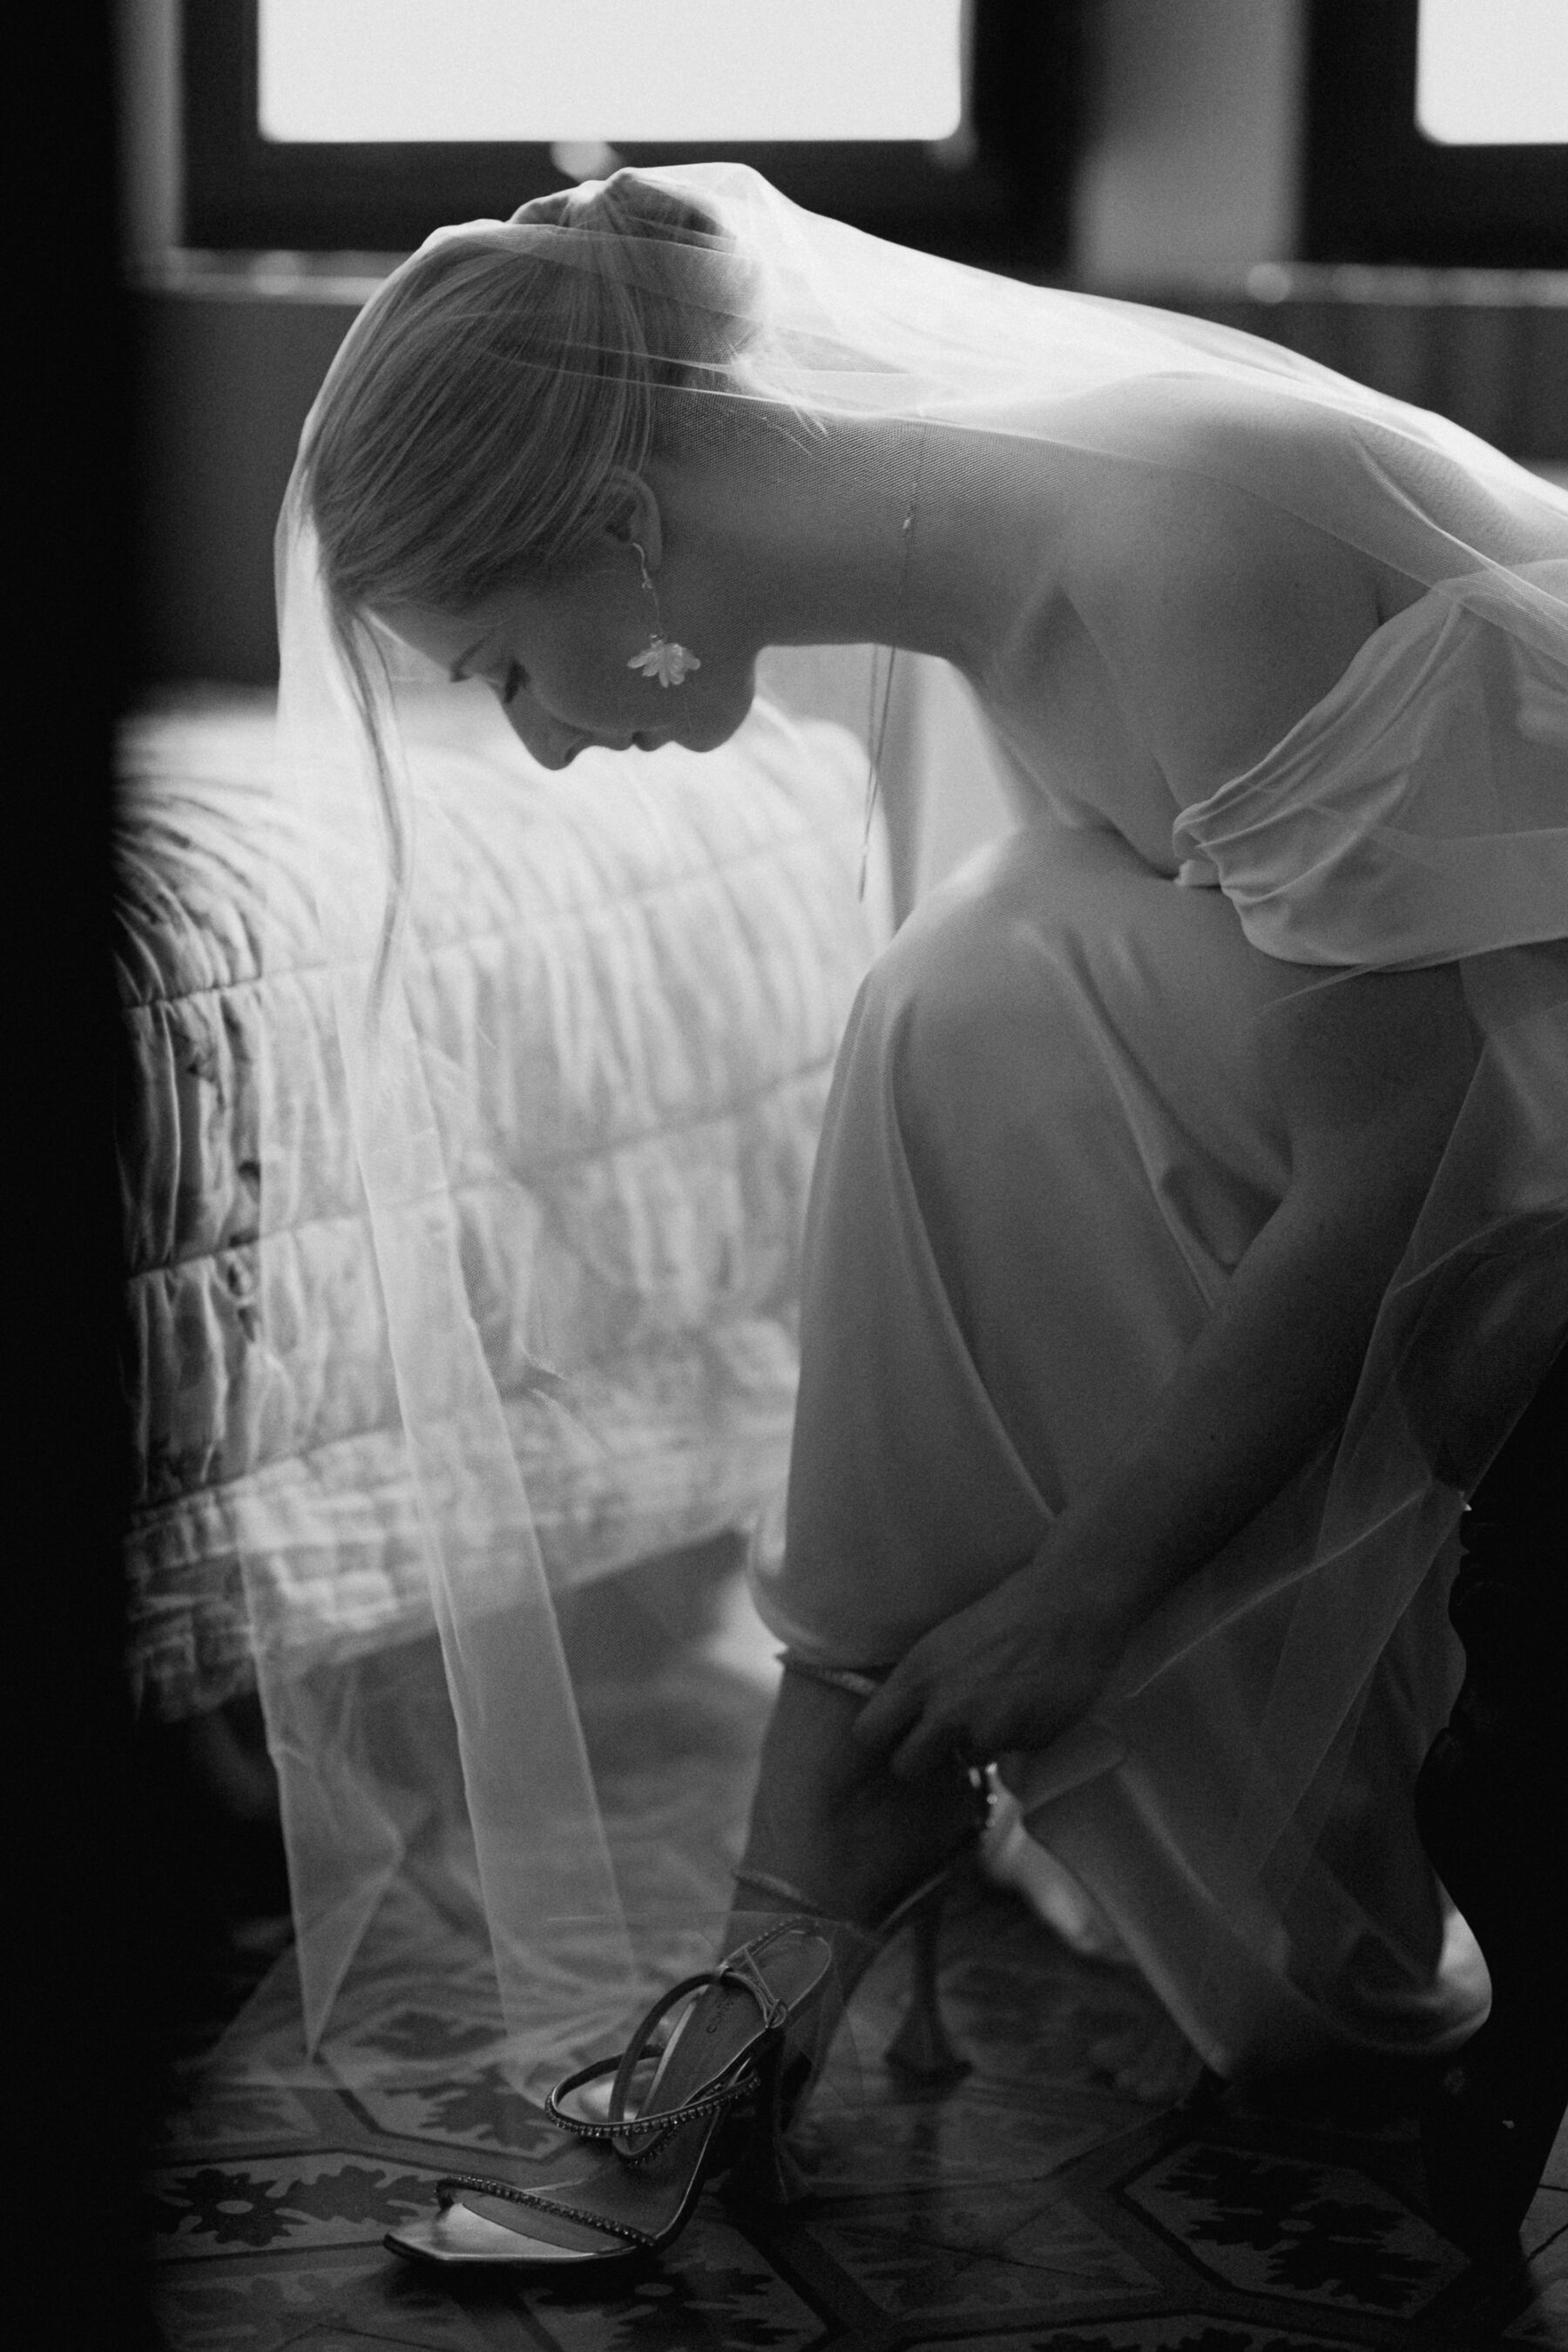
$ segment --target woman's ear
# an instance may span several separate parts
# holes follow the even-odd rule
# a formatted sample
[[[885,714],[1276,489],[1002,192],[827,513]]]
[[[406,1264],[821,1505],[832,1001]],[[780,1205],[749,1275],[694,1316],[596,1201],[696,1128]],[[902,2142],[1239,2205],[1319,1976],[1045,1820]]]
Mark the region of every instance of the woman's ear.
[[[622,495],[615,509],[615,520],[606,527],[606,536],[621,547],[639,546],[649,572],[658,570],[662,558],[662,523],[658,499],[644,478],[626,468],[616,468],[610,478],[609,489],[612,499],[616,490]]]

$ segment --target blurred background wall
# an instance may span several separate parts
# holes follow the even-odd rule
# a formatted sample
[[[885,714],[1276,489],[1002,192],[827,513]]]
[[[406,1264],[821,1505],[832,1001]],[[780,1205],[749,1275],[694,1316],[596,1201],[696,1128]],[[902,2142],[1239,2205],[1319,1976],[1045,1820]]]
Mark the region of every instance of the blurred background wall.
[[[1304,0],[1099,0],[1090,26],[1088,121],[1075,171],[1071,258],[1074,277],[1110,290],[1240,284],[1255,265],[1294,258],[1299,227],[1307,16]]]
[[[1410,102],[1415,0],[970,0],[973,41],[965,131],[939,152],[768,151],[765,163],[795,193],[875,229],[1027,277],[1135,295],[1250,328],[1389,392],[1445,412],[1527,462],[1568,468],[1568,150],[1489,157],[1436,151],[1416,135]],[[342,154],[268,148],[257,138],[244,43],[255,37],[253,0],[120,1],[119,62],[132,358],[140,449],[135,483],[133,670],[143,687],[198,678],[263,686],[275,678],[270,535],[304,414],[342,333],[380,273],[437,220],[499,212],[571,176],[541,148]],[[653,161],[670,151],[626,148],[625,161]]]

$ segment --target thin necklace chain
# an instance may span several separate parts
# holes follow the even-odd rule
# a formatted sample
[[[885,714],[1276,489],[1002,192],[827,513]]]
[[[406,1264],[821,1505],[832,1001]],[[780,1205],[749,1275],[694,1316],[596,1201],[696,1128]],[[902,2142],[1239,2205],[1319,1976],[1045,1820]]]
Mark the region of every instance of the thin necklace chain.
[[[922,419],[910,499],[901,526],[901,556],[890,643],[878,715],[877,657],[873,648],[870,670],[867,730],[868,756],[862,838],[857,898],[864,902],[872,827],[884,744],[889,719],[891,694],[898,651],[896,637],[902,613],[910,569],[911,539],[921,484],[928,425]]]

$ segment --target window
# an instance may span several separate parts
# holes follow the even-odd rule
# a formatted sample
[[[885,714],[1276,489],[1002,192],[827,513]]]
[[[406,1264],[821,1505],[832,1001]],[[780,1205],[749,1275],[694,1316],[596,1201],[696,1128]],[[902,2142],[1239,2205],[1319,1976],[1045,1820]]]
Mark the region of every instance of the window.
[[[258,0],[258,120],[263,137],[279,142],[520,142],[607,148],[615,142],[950,141],[963,125],[961,0]]]
[[[185,244],[216,248],[406,251],[438,221],[504,215],[530,197],[616,166],[726,157],[752,163],[797,201],[905,241],[1047,273],[1065,263],[1078,101],[1079,0],[184,0]]]
[[[1568,10],[1560,0],[1421,0],[1418,21],[1416,114],[1419,130],[1430,140],[1448,145],[1559,145],[1568,142]]]
[[[1551,57],[1563,55],[1568,0],[1313,0],[1310,7],[1301,258],[1324,262],[1406,263],[1437,268],[1568,268],[1568,69],[1551,71]]]

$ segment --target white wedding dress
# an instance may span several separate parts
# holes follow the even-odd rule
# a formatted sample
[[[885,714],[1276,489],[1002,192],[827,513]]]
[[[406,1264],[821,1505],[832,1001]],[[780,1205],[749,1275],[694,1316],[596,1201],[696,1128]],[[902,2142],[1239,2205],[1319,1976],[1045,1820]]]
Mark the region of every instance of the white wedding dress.
[[[1568,1329],[1568,499],[1456,428],[1231,330],[963,268],[805,215],[739,164],[671,166],[609,206],[594,186],[437,235],[365,307],[321,392],[320,415],[369,340],[396,355],[410,285],[443,253],[580,274],[586,326],[552,363],[624,380],[674,448],[721,424],[812,433],[818,418],[1011,454],[1021,484],[1054,466],[1216,484],[1355,551],[1405,604],[1267,758],[1184,814],[1169,799],[1130,816],[1142,853],[996,705],[1026,823],[923,902],[872,972],[849,1023],[815,1178],[786,1543],[757,1575],[763,1614],[806,1657],[874,1666],[1016,1565],[1173,1372],[1286,1185],[1286,1150],[1266,1078],[1282,998],[1362,969],[1457,962],[1482,1049],[1451,1140],[1382,1307],[1338,1440],[1142,1628],[1094,1720],[1005,1771],[1037,1835],[1084,1884],[1205,2059],[1224,2072],[1335,2048],[1438,2049],[1468,2030],[1485,1996],[1415,1841],[1410,1789],[1459,1662],[1443,1617],[1443,1573],[1464,1501]],[[462,1251],[465,1143],[521,1083],[493,1024],[456,1060],[396,958],[375,990],[387,913],[387,804],[411,806],[396,697],[346,667],[300,467],[279,524],[283,768],[319,865],[313,908],[385,1317],[384,1355],[437,1637],[422,1675],[292,1675],[256,1628],[257,1662],[290,1822],[307,2043],[353,2080],[402,2063],[356,2033],[355,1984],[390,1980],[403,1906],[434,1924],[401,1970],[451,2007],[470,1962],[510,2078],[534,2090],[607,2047],[722,1925],[643,1902],[642,1888],[690,1883],[653,1806],[625,1869],[615,1796],[596,1785],[577,1685]],[[342,1528],[324,1512],[281,1531],[280,1564],[336,1558]],[[516,1230],[533,1231],[538,1206],[517,1182]]]
[[[759,1606],[790,1647],[823,1664],[882,1666],[1027,1558],[1057,1511],[1093,1479],[1179,1364],[1288,1182],[1287,1146],[1267,1078],[1274,1009],[1334,971],[1459,961],[1485,1048],[1472,1099],[1423,1223],[1506,1233],[1562,1203],[1568,1144],[1568,900],[1560,824],[1568,727],[1562,647],[1495,628],[1486,574],[1436,587],[1371,635],[1332,690],[1256,766],[1178,818],[1168,871],[1150,865],[1112,825],[1039,779],[1021,829],[977,856],[917,909],[862,987],[841,1056],[815,1178],[786,1543],[758,1576]],[[1386,1365],[1411,1339],[1395,1286],[1368,1360],[1363,1433],[1310,1467],[1144,1627],[1103,1706],[1050,1750],[1005,1766],[1031,1831],[1085,1885],[1193,2045],[1218,2073],[1309,2062],[1329,2050],[1439,2051],[1474,2030],[1488,1996],[1473,1940],[1444,1903],[1417,1841],[1410,1799],[1420,1762],[1451,1701],[1458,1653],[1443,1614],[1458,1494],[1434,1469]],[[1347,1672],[1333,1638],[1338,1600],[1351,1592],[1363,1628],[1386,1586],[1386,1641],[1321,1759],[1295,1747],[1312,1678]],[[1568,588],[1568,562],[1534,567],[1546,585]]]

